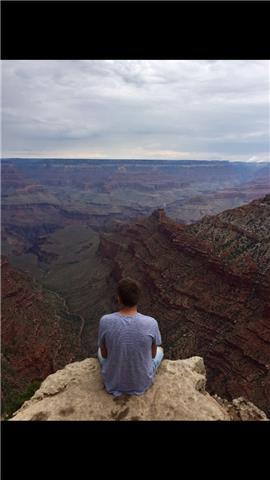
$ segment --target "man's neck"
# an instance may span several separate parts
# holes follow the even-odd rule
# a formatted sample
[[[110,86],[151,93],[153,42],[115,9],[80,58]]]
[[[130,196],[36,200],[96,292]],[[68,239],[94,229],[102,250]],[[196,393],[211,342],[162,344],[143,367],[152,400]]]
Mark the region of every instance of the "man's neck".
[[[131,316],[136,314],[137,312],[137,306],[131,307],[127,307],[123,306],[125,307],[120,308],[119,313],[123,315],[127,315]]]

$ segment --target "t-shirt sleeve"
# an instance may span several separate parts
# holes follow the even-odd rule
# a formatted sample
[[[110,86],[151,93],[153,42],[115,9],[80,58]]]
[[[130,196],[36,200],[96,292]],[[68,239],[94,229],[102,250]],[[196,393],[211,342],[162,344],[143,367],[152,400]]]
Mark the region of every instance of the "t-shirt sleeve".
[[[155,321],[153,331],[153,337],[154,343],[158,346],[162,344],[162,341],[160,332],[158,324],[156,320]]]
[[[98,338],[98,347],[104,346],[105,344],[105,329],[103,317],[102,316],[99,323]]]

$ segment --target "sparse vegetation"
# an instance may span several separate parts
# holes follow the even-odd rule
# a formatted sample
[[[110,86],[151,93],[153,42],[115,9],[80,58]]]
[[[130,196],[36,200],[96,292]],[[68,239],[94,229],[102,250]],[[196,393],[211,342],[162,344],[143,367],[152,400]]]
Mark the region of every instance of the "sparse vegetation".
[[[32,381],[22,392],[16,393],[18,392],[11,392],[7,400],[2,404],[2,410],[1,415],[3,420],[7,420],[12,417],[13,413],[17,411],[22,405],[25,401],[29,400],[40,386],[42,382],[38,381]]]

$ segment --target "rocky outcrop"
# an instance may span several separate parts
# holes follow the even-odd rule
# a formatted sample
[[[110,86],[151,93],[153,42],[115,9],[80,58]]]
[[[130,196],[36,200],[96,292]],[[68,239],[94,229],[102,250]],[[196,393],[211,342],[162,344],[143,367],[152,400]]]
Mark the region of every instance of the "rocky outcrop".
[[[126,396],[114,397],[106,392],[101,377],[99,365],[97,359],[89,358],[81,362],[75,362],[48,377],[30,400],[25,402],[23,406],[16,412],[11,420],[109,420],[113,421],[160,420],[266,420],[265,414],[244,399],[237,399],[231,404],[212,397],[205,391],[206,378],[203,360],[200,356],[187,359],[175,361],[164,360],[157,373],[154,384],[143,396]]]

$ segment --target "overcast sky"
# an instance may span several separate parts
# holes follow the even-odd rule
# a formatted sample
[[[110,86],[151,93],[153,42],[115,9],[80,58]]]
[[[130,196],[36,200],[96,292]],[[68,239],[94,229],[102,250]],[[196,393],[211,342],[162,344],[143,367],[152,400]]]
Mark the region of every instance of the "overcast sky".
[[[23,157],[118,158],[197,159],[214,159],[256,161],[269,160],[269,111],[270,63],[266,61],[148,61],[42,61],[2,61],[2,155],[6,157]]]

